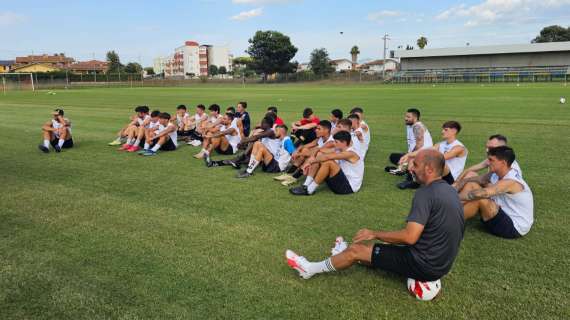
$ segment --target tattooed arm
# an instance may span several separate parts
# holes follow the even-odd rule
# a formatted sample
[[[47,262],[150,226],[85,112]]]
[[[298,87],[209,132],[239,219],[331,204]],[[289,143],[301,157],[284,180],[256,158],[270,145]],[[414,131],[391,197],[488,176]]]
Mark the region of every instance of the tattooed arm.
[[[416,143],[415,147],[413,151],[417,151],[423,148],[424,144],[424,137],[425,129],[420,125],[414,125],[412,128]]]
[[[510,193],[517,193],[523,190],[522,185],[515,181],[506,179],[508,180],[502,180],[495,184],[489,186],[485,188],[473,190],[464,195],[460,196],[461,201],[467,201],[483,199],[488,199],[494,196]]]

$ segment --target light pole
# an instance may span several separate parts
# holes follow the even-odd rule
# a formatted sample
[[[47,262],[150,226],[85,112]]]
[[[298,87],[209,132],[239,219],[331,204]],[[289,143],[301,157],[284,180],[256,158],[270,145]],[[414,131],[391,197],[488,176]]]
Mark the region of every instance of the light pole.
[[[384,81],[385,79],[386,61],[387,39],[388,40],[390,40],[389,36],[386,32],[385,35],[382,37],[384,45],[383,50],[383,64],[382,77]]]

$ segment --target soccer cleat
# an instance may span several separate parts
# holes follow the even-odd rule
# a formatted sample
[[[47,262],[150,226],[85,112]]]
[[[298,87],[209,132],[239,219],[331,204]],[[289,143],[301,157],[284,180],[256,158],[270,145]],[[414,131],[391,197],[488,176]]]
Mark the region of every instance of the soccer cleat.
[[[121,140],[119,137],[118,139],[111,141],[113,142],[108,143],[109,146],[118,146],[122,144]]]
[[[300,256],[299,256],[294,252],[291,250],[286,250],[286,251],[285,255],[287,260],[287,264],[293,269],[299,272],[299,276],[306,280],[307,279],[311,278],[314,274],[309,272],[307,266],[310,263],[304,257]]]
[[[384,168],[385,172],[390,173],[390,171],[395,170],[398,168],[394,166],[388,166]]]
[[[122,147],[117,150],[122,151],[128,151],[126,150],[130,149],[131,145],[127,144],[124,144],[121,146]]]
[[[232,166],[234,169],[239,170],[241,167],[241,165],[235,161],[233,160],[224,160],[224,164],[226,164]]]
[[[398,168],[396,169],[390,170],[389,173],[393,175],[400,176],[402,176],[406,174],[406,171],[401,170]]]
[[[406,180],[398,184],[397,185],[398,188],[402,190],[409,189],[418,189],[420,186],[417,182],[413,181]]]
[[[200,153],[194,155],[193,157],[197,159],[202,159],[205,155],[206,154],[203,151],[199,152]]]
[[[136,152],[140,150],[141,148],[139,146],[135,145],[131,146],[127,151],[128,152]]]
[[[50,152],[48,147],[43,146],[45,145],[40,144],[39,146],[38,144],[38,149],[45,153],[49,153]]]
[[[275,176],[273,179],[277,181],[282,181],[289,180],[290,175],[286,173],[284,173],[278,176]]]
[[[61,146],[60,148],[58,144],[55,144],[53,147],[56,153],[60,153],[61,151]]]
[[[157,153],[155,151],[149,150],[148,151],[142,154],[142,156],[155,156]]]
[[[297,179],[291,176],[290,175],[287,179],[282,181],[281,184],[284,186],[289,186],[297,182]]]
[[[149,151],[149,149],[142,149],[138,151],[137,154],[141,155]]]
[[[302,185],[304,186],[300,186],[289,189],[289,192],[294,195],[311,195],[308,191],[306,186]]]
[[[334,256],[342,252],[348,248],[348,244],[344,241],[343,237],[340,236],[336,238],[334,247],[331,250],[332,256]]]
[[[244,172],[239,173],[236,177],[240,179],[243,179],[251,177],[253,174],[246,171],[242,171]]]

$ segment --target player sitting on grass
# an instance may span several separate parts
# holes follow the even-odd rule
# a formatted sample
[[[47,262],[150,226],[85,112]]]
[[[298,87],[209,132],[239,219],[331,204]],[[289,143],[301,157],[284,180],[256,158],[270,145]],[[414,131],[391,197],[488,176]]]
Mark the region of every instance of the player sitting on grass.
[[[369,145],[370,141],[370,130],[368,125],[365,121],[364,119],[365,117],[363,109],[360,107],[354,107],[350,112],[350,114],[354,114],[358,115],[360,128],[361,128],[367,145]]]
[[[274,128],[275,134],[275,138],[265,137],[259,140],[254,143],[247,169],[243,172],[238,174],[236,178],[247,178],[251,176],[256,168],[261,163],[263,172],[272,173],[278,173],[283,171],[288,165],[295,148],[289,136],[287,135],[288,129],[285,125],[279,125]]]
[[[291,131],[296,138],[295,145],[298,146],[302,144],[306,144],[311,142],[316,139],[316,134],[315,130],[320,121],[320,119],[316,116],[311,108],[304,108],[302,119],[298,121],[293,123]]]
[[[132,130],[133,137],[129,136],[129,140],[131,144],[129,148],[125,149],[121,148],[120,150],[131,152],[137,152],[141,150],[141,142],[146,144],[146,138],[151,127],[154,128],[158,127],[159,123],[159,119],[160,111],[156,110],[150,114],[150,117],[147,117],[140,126],[136,127],[136,130]]]
[[[351,144],[351,134],[346,131],[339,131],[333,137],[335,141],[335,149],[328,153],[322,152],[315,157],[308,160],[310,167],[305,183],[301,186],[295,187],[289,190],[292,195],[310,195],[314,194],[319,185],[325,182],[332,191],[337,194],[351,194],[359,191],[362,184],[364,173],[364,162],[359,153],[355,150]]]
[[[443,178],[446,181],[450,184],[453,184],[463,170],[467,159],[468,151],[465,147],[457,138],[458,133],[461,131],[461,124],[455,121],[447,121],[442,126],[442,133],[443,141],[434,145],[433,148],[437,150],[444,155],[446,165]],[[410,188],[415,189],[419,187],[418,183],[414,181],[405,181],[397,185],[399,189],[404,189]],[[418,152],[416,151],[407,154],[400,159],[400,163],[410,163]]]
[[[290,185],[296,182],[303,174],[303,165],[310,159],[315,157],[320,150],[334,148],[334,140],[331,133],[331,123],[327,120],[322,120],[316,128],[316,133],[317,139],[307,144],[301,146],[293,153],[291,163],[285,174],[273,178],[278,181],[281,181],[284,186]]]
[[[359,146],[358,150],[363,159],[365,159],[368,149],[370,141],[370,133],[367,131],[369,127],[362,127],[359,115],[355,113],[352,113],[346,118],[351,121],[351,128],[352,138],[358,141]]]
[[[249,113],[247,111],[247,102],[243,101],[237,104],[237,107],[236,118],[239,118],[242,124],[243,130],[243,136],[247,138],[250,134],[251,125],[251,121]]]
[[[187,139],[187,138],[190,134],[190,128],[189,130],[190,123],[189,121],[190,117],[189,113],[187,111],[187,107],[184,105],[179,105],[176,110],[176,117],[177,118],[173,119],[175,124],[177,127],[177,134],[179,138],[182,138]]]
[[[150,150],[150,146],[152,143],[152,137],[154,136],[154,132],[159,129],[160,123],[160,119],[159,117],[161,113],[158,109],[151,112],[150,117],[147,123],[146,119],[142,127],[139,129],[143,131],[141,137],[144,137],[144,142],[143,149],[139,151],[138,145],[128,150],[128,152],[133,152],[138,151],[139,154],[143,154]]]
[[[238,125],[238,119],[233,112],[227,112],[222,118],[221,126],[217,132],[207,134],[204,140],[204,146],[202,151],[205,162],[208,167],[217,166],[211,161],[210,156],[213,150],[216,150],[219,154],[226,155],[231,155],[236,153],[238,149],[237,147],[241,140],[241,131]]]
[[[512,148],[505,146],[499,146],[488,150],[488,163],[490,171],[485,175],[460,180],[455,188],[461,190],[460,198],[464,203],[465,220],[475,217],[479,213],[482,222],[489,232],[497,236],[510,239],[518,238],[527,234],[531,229],[533,222],[533,193],[518,171],[512,166],[516,158]],[[490,177],[494,174],[499,178],[496,182],[492,182]]]
[[[275,115],[269,111],[261,121],[260,126],[255,128],[252,132],[250,136],[242,139],[238,146],[239,152],[235,158],[218,162],[217,163],[218,166],[225,165],[231,165],[235,169],[240,169],[242,164],[249,165],[250,157],[251,153],[256,142],[265,139],[275,139],[275,132],[273,128],[274,124]]]
[[[139,127],[149,116],[149,108],[146,106],[137,106],[134,110],[136,114],[131,117],[131,121],[124,127],[120,130],[116,139],[108,144],[110,146],[115,146],[120,145],[126,142],[130,142],[127,137],[131,134],[131,136],[134,136],[133,131],[136,131],[136,127]],[[125,150],[129,148],[126,146]]]
[[[73,141],[71,133],[71,124],[70,120],[64,117],[64,110],[60,108],[53,111],[52,114],[53,119],[47,122],[42,126],[43,136],[43,143],[37,147],[44,153],[49,153],[49,146],[51,145],[58,154],[63,149],[73,148]]]
[[[343,120],[343,112],[339,109],[336,109],[332,110],[330,115],[331,131],[332,134],[336,133],[336,127],[338,123],[342,118]]]
[[[320,273],[339,271],[360,264],[394,273],[406,277],[422,281],[438,281],[449,272],[459,251],[464,232],[463,208],[456,191],[441,178],[444,166],[444,157],[435,150],[422,150],[417,156],[414,171],[417,178],[423,186],[414,195],[410,212],[406,220],[406,228],[396,231],[373,231],[365,228],[357,232],[350,246],[340,238],[332,250],[332,256],[320,262],[311,262],[290,250],[286,250],[286,259],[289,266],[297,271],[304,280]],[[375,244],[371,241],[381,241]]]
[[[188,119],[188,124],[187,126],[189,130],[189,140],[187,143],[188,145],[197,146],[201,146],[202,138],[202,134],[201,130],[202,124],[208,120],[208,116],[205,112],[205,107],[202,103],[196,106],[196,110],[194,115]]]
[[[152,136],[152,143],[149,150],[148,150],[140,155],[147,156],[152,156],[156,155],[158,151],[172,151],[176,150],[177,146],[177,129],[176,125],[170,122],[171,118],[170,114],[166,113],[161,113],[159,116],[159,125]]]
[[[481,162],[468,168],[462,173],[454,184],[454,186],[457,186],[458,182],[464,179],[478,176],[478,171],[489,168],[489,161],[490,160],[486,159]],[[486,152],[488,153],[490,149],[501,146],[507,146],[507,139],[505,136],[498,134],[489,137],[486,143]],[[512,165],[511,168],[516,171],[522,178],[522,170],[519,165],[517,161],[515,160]],[[499,179],[496,174],[492,174],[490,178],[491,183],[496,183]],[[462,190],[458,190],[459,192]]]

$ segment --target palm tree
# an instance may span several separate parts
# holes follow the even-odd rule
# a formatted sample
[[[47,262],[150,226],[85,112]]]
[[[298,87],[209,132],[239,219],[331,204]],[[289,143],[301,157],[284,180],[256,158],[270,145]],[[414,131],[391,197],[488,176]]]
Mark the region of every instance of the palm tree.
[[[417,40],[417,44],[420,49],[424,49],[426,47],[428,43],[428,39],[426,37],[422,36]]]
[[[356,66],[358,60],[358,56],[360,53],[358,46],[354,45],[356,46],[353,46],[350,52],[350,53],[352,57],[352,69],[354,70]]]

